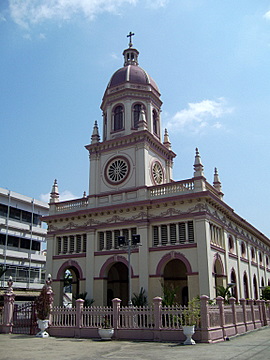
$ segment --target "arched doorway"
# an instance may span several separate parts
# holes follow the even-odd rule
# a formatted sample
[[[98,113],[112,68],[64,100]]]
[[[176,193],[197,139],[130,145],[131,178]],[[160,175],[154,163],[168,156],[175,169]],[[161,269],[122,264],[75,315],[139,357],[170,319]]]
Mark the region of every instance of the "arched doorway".
[[[178,259],[171,260],[165,265],[163,274],[164,282],[164,288],[170,288],[176,290],[176,296],[175,301],[182,305],[187,305],[188,301],[188,290],[187,271],[186,266],[182,260]]]
[[[108,272],[107,281],[107,306],[112,306],[112,302],[111,302],[113,298],[118,298],[122,300],[122,305],[127,307],[128,303],[128,268],[124,263],[120,262],[115,262],[110,268]]]
[[[68,267],[63,271],[62,282],[62,304],[66,307],[70,307],[75,306],[75,301],[77,298],[79,294],[79,278],[80,278],[78,270],[74,267],[70,266],[72,267]]]
[[[258,299],[258,289],[256,275],[254,275],[253,280],[254,297],[254,299]]]
[[[234,269],[232,269],[231,274],[231,284],[233,284],[232,288],[231,289],[231,294],[236,300],[238,303],[238,296],[237,285],[236,274]]]
[[[214,266],[213,270],[214,280],[216,295],[217,297],[217,290],[219,286],[224,286],[223,279],[224,281],[224,270],[222,261],[219,255],[218,255],[216,256],[215,257]]]
[[[79,265],[76,261],[71,260],[62,264],[58,271],[57,275],[57,279],[60,283],[59,292],[59,305],[63,305],[68,307],[75,306],[75,302],[80,292],[80,281],[83,277],[82,271]]]

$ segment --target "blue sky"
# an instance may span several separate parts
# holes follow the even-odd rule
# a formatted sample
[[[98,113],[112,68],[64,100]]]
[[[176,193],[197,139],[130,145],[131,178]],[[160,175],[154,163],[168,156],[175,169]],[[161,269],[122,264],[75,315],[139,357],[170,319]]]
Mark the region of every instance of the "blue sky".
[[[224,194],[224,200],[241,216],[269,236],[269,187],[270,75],[270,2],[265,0],[106,0],[1,0],[0,5],[0,118],[1,124],[0,139],[1,187],[9,189],[38,199],[45,199],[56,177],[62,198],[81,197],[84,191],[88,191],[89,158],[84,146],[89,143],[95,119],[101,125],[102,118],[100,107],[103,94],[111,75],[123,65],[122,51],[128,46],[127,34],[132,30],[135,34],[132,44],[140,51],[139,63],[157,83],[160,89],[163,103],[162,120],[163,128],[168,128],[173,151],[177,153],[173,173],[174,181],[192,177],[195,148],[199,148],[207,180],[213,182],[214,167],[218,168]]]

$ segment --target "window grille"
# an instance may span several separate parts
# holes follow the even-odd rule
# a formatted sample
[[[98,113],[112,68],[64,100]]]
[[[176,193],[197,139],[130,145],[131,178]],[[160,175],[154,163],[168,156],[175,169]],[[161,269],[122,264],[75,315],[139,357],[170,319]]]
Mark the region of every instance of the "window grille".
[[[61,254],[61,249],[62,241],[61,237],[57,237],[57,253],[58,255]]]
[[[100,251],[104,249],[104,232],[99,232],[99,249]]]
[[[106,231],[106,250],[108,250],[112,249],[112,231]]]
[[[80,253],[82,249],[81,246],[82,245],[81,242],[81,235],[76,235],[76,253]]]
[[[69,237],[65,236],[63,238],[63,254],[67,254],[68,250],[68,238]]]
[[[86,252],[87,248],[87,235],[85,234],[81,235],[83,236],[83,252]]]
[[[159,227],[157,226],[153,226],[153,246],[158,246],[159,244]]]
[[[166,245],[168,242],[168,236],[167,225],[161,225],[161,243],[162,245]]]
[[[74,237],[72,234],[70,237],[70,253],[74,253],[75,243],[74,245],[75,240],[74,242]]]
[[[175,244],[176,242],[176,224],[170,224],[170,242],[171,244]]]
[[[181,243],[185,243],[186,241],[186,224],[185,222],[181,222],[180,224],[179,222],[179,242]]]
[[[194,230],[193,221],[188,221],[188,241],[190,242],[194,242]]]

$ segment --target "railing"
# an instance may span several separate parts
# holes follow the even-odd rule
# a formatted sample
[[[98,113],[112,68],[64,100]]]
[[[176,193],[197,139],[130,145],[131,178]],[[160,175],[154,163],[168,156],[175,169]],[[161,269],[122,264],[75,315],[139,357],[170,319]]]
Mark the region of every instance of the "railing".
[[[55,307],[53,307],[51,319],[52,319],[51,322],[52,326],[59,327],[75,327],[76,325],[76,308]]]
[[[57,307],[53,307],[50,321],[51,325],[49,330],[52,336],[85,337],[98,337],[98,327],[113,327],[115,331],[114,336],[117,339],[121,339],[169,341],[179,341],[184,340],[183,326],[189,324],[186,312],[191,316],[193,308],[189,305],[188,307],[182,306],[162,306],[162,300],[159,296],[153,299],[153,305],[144,307],[120,307],[121,300],[117,299],[113,299],[113,307],[83,307],[84,300],[80,299],[76,301],[76,307],[71,308]],[[201,296],[200,301],[200,319],[196,326],[195,340],[202,342],[206,342],[223,341],[229,337],[268,325],[270,325],[270,301],[258,300],[250,300],[240,299],[240,304],[236,304],[236,298],[229,298],[229,304],[224,304],[224,299],[220,297],[216,298],[216,305],[210,305],[208,296]],[[10,311],[13,303],[9,295],[4,295],[5,302],[2,325],[0,316],[0,331],[5,332],[12,332],[12,322],[18,322],[20,315],[25,323],[25,314],[21,315],[17,309],[14,313]]]
[[[79,209],[87,207],[88,203],[88,198],[83,198],[79,199],[68,201],[57,203],[55,205],[56,212],[64,212],[66,211]]]
[[[194,179],[189,179],[181,181],[175,182],[171,182],[166,184],[154,186],[147,188],[145,192],[143,192],[143,200],[150,199],[167,196],[172,196],[178,194],[180,195],[194,192]],[[53,204],[53,208],[51,205],[51,210],[56,213],[75,211],[98,206],[104,205],[98,201],[99,197],[91,196],[92,197],[87,197]],[[121,195],[117,201],[127,201],[128,196],[128,192],[124,193],[121,193]],[[137,196],[135,200],[141,200],[139,193],[140,193],[140,190],[134,190],[137,192]],[[130,201],[134,202],[134,197],[132,197]]]
[[[194,191],[194,181],[195,180],[192,179],[188,180],[172,183],[161,185],[156,186],[150,189],[150,197],[153,198],[153,197],[168,196],[166,195],[181,193],[181,194],[185,193],[189,193]]]

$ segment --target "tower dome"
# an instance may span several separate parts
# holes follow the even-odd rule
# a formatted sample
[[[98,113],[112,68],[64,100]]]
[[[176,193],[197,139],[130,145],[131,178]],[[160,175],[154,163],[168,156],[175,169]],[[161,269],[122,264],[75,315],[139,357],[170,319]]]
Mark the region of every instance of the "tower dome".
[[[124,66],[116,71],[112,76],[108,84],[107,89],[114,88],[112,87],[118,86],[125,83],[131,83],[145,85],[150,85],[159,93],[158,87],[154,80],[151,78],[145,70],[138,66],[138,59],[139,51],[132,46],[131,37],[135,34],[131,33],[127,36],[130,37],[129,47],[123,51],[124,61]]]
[[[109,81],[102,100],[101,108],[103,112],[103,140],[108,140],[116,137],[128,135],[141,130],[147,130],[160,140],[160,131],[161,127],[160,118],[160,114],[162,102],[160,98],[160,93],[157,85],[154,80],[150,77],[146,71],[138,65],[138,59],[139,51],[133,47],[131,39],[134,34],[130,32],[128,36],[130,38],[129,47],[123,51],[124,61],[123,67],[115,71]]]

